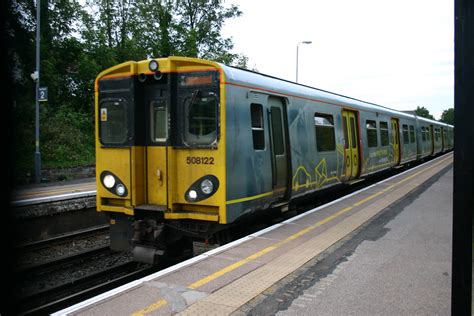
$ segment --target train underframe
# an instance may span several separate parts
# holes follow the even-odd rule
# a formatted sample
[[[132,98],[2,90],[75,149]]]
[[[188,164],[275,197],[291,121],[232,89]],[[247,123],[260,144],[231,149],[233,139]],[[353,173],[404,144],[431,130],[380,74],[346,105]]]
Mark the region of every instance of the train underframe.
[[[198,254],[226,243],[231,240],[230,225],[224,225],[212,222],[188,220],[168,220],[164,219],[163,213],[149,212],[143,212],[139,211],[133,216],[116,213],[108,213],[111,225],[110,232],[110,246],[112,250],[132,252],[135,260],[140,262],[152,264],[159,263],[162,258],[170,258],[182,256],[183,253]]]

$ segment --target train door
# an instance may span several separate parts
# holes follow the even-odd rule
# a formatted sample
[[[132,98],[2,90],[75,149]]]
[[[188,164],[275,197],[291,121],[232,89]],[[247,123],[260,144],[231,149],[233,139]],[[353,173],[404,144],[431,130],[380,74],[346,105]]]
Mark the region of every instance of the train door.
[[[431,141],[430,143],[431,145],[430,155],[434,155],[435,145],[434,130],[433,125],[428,126],[429,134]]]
[[[151,86],[146,88],[145,107],[146,115],[149,119],[148,127],[146,133],[147,140],[151,138],[151,143],[146,148],[146,188],[147,192],[146,196],[148,205],[154,205],[158,207],[165,208],[167,204],[167,158],[168,120],[168,102],[166,86],[162,88]]]
[[[347,110],[342,110],[343,120],[343,125],[345,140],[345,147],[344,151],[346,172],[345,171],[346,180],[352,179],[357,177],[359,173],[359,163],[360,159],[359,154],[358,129],[357,122],[357,116],[356,112]]]
[[[271,149],[272,171],[272,176],[274,196],[277,197],[285,197],[287,193],[288,181],[288,175],[289,155],[287,147],[287,138],[285,124],[285,105],[283,100],[279,98],[270,96],[268,99],[268,115],[270,130],[269,128]]]
[[[392,141],[393,159],[394,165],[399,165],[400,161],[400,145],[399,138],[400,140],[399,133],[399,127],[398,120],[392,117],[391,122],[391,127]]]
[[[445,140],[445,130],[443,126],[441,129],[440,127],[441,135],[441,151],[444,152],[445,150],[445,145],[446,147]]]

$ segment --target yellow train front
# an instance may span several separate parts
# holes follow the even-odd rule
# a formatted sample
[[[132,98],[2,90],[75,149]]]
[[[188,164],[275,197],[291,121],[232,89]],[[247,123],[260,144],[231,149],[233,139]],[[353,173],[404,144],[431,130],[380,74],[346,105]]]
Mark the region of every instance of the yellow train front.
[[[111,227],[111,249],[123,251],[133,251],[135,259],[139,261],[153,263],[162,255],[173,255],[173,249],[182,249],[183,243],[189,243],[192,238],[204,240],[213,236],[226,224],[225,195],[225,185],[225,137],[218,125],[226,119],[221,100],[225,100],[221,74],[217,64],[189,58],[167,58],[124,63],[111,68],[99,74],[95,82],[96,136],[97,210],[109,214]]]

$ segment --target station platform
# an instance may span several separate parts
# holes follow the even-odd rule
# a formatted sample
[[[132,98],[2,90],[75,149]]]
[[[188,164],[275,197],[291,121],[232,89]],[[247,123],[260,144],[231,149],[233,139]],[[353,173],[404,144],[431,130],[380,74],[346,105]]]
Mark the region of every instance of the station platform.
[[[80,197],[95,196],[96,192],[96,183],[95,178],[85,178],[81,179],[68,181],[26,185],[18,187],[12,192],[11,201],[11,206],[17,206],[41,203],[52,202],[67,199]]]
[[[450,306],[452,211],[452,168],[453,154],[449,153],[429,162],[278,224],[151,275],[57,312],[53,315],[244,315],[258,315],[277,314],[281,315],[390,314],[449,314]]]

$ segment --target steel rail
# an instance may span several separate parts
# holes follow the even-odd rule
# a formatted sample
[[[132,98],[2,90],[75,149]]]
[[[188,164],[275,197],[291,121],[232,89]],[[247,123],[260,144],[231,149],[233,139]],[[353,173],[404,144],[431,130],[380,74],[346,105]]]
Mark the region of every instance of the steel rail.
[[[101,246],[76,252],[71,254],[48,260],[18,267],[16,271],[22,274],[28,273],[34,273],[38,270],[46,270],[59,269],[63,266],[67,265],[69,266],[74,263],[83,261],[89,258],[97,256],[109,252],[113,252],[108,244],[107,246]]]
[[[20,299],[17,306],[21,306],[20,314],[25,315],[31,315],[35,314],[42,315],[46,314],[68,305],[100,292],[113,288],[125,282],[129,282],[136,278],[147,274],[153,271],[157,272],[157,267],[147,267],[137,270],[137,262],[127,262],[122,264],[114,266],[108,269],[97,272],[75,280],[71,283],[65,283]]]
[[[51,244],[58,243],[56,244],[62,243],[79,238],[93,235],[97,235],[99,233],[108,231],[111,225],[106,224],[104,225],[96,226],[89,228],[78,230],[71,232],[59,235],[51,238],[30,242],[18,244],[16,245],[16,249],[21,252],[22,251],[29,251],[41,249],[46,248],[51,246]]]

